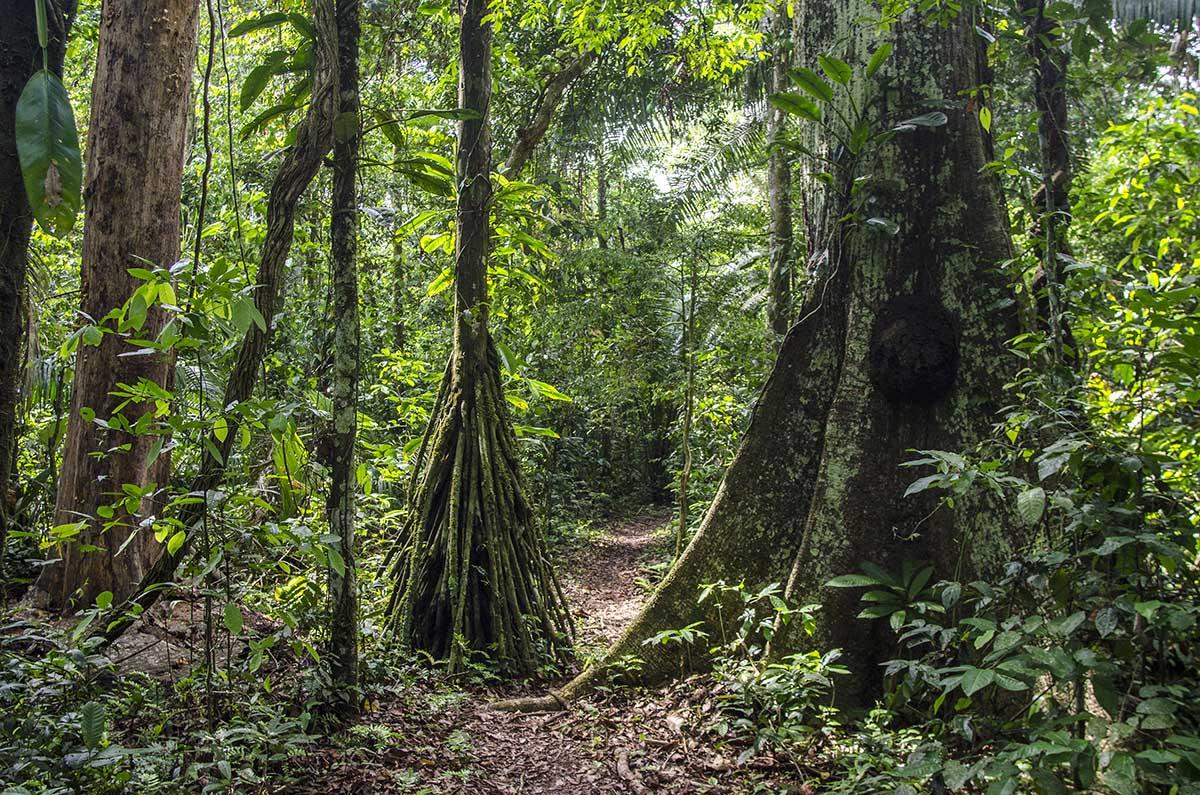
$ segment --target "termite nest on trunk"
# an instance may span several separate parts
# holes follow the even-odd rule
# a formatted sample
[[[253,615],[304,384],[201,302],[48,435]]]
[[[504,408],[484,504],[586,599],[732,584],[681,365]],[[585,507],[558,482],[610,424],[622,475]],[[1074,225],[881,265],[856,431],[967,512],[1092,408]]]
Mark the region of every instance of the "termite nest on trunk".
[[[959,324],[957,318],[943,307],[935,297],[911,295],[892,299],[879,311],[871,341],[869,360],[870,377],[877,389],[892,402],[926,404],[937,401],[950,391],[956,379],[959,361]]]

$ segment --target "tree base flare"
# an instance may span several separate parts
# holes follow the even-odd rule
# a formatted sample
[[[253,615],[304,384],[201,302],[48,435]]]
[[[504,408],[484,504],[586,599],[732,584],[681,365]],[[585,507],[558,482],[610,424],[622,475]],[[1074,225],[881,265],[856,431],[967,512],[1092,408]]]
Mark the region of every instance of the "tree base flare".
[[[387,608],[389,628],[406,643],[447,662],[450,672],[460,671],[476,652],[492,657],[506,675],[536,675],[547,665],[564,665],[572,659],[573,626],[559,585],[548,560],[543,537],[535,528],[520,473],[515,436],[508,421],[495,355],[475,357],[458,350],[448,370],[414,467],[414,480],[410,488],[408,520],[388,561],[394,587]]]

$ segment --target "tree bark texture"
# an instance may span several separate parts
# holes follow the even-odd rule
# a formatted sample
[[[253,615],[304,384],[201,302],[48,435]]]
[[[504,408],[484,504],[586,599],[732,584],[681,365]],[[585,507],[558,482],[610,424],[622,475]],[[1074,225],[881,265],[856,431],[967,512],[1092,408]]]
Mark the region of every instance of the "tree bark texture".
[[[331,250],[334,323],[332,397],[333,426],[331,458],[331,487],[327,505],[331,534],[338,537],[341,566],[330,566],[330,593],[332,604],[330,652],[333,683],[347,692],[344,707],[356,713],[357,697],[352,693],[358,682],[358,613],[355,540],[355,454],[360,344],[356,250],[358,223],[357,190],[359,91],[358,84],[359,0],[337,0],[339,114],[350,114],[356,120],[352,132],[339,136],[334,145],[333,211],[331,218]]]
[[[22,374],[23,346],[26,325],[25,310],[26,269],[33,220],[25,192],[16,145],[15,112],[18,99],[29,78],[42,67],[34,4],[28,0],[0,0],[0,19],[5,20],[0,30],[0,539],[6,535],[17,426],[16,411]],[[48,7],[49,59],[51,71],[61,76],[66,43],[75,12],[75,0],[66,0]],[[0,554],[4,546],[0,541]]]
[[[423,442],[414,462],[408,520],[388,559],[394,587],[387,607],[390,629],[406,643],[448,661],[449,670],[456,671],[476,652],[489,653],[507,674],[535,674],[548,662],[565,662],[569,657],[573,631],[562,594],[548,562],[543,537],[533,525],[528,493],[521,474],[516,440],[507,412],[496,354],[489,336],[487,269],[489,259],[492,144],[489,120],[491,97],[491,25],[485,21],[487,0],[461,0],[459,106],[475,111],[478,117],[459,121],[456,161],[457,197],[453,351]]]
[[[339,96],[335,0],[314,0],[313,9],[316,38],[313,69],[313,90],[307,114],[297,129],[296,142],[286,154],[274,178],[269,192],[266,228],[256,280],[259,288],[254,295],[255,305],[265,321],[265,331],[251,324],[240,344],[234,366],[227,381],[222,403],[226,408],[227,432],[222,440],[213,435],[208,438],[219,457],[205,449],[199,470],[188,488],[189,492],[208,495],[220,485],[242,418],[237,406],[250,399],[263,362],[279,303],[285,266],[291,249],[297,205],[333,145],[333,131]],[[202,503],[185,504],[176,518],[187,531],[186,541],[172,554],[164,550],[138,584],[131,598],[113,608],[103,622],[97,622],[107,643],[119,637],[143,611],[150,608],[166,590],[189,551],[207,507]]]
[[[790,324],[793,261],[792,252],[793,230],[791,198],[791,169],[788,155],[785,149],[777,147],[770,151],[767,167],[767,187],[770,216],[767,317],[768,334],[772,348],[777,348]],[[787,71],[789,67],[791,47],[786,34],[791,28],[786,13],[786,2],[770,10],[769,26],[773,43],[770,92],[788,91]],[[767,105],[767,141],[770,146],[778,141],[786,125],[786,114],[774,105]]]
[[[81,272],[81,311],[95,323],[126,302],[141,282],[126,272],[131,267],[171,267],[180,255],[180,202],[197,34],[198,0],[109,0],[102,8],[89,130],[84,188],[85,222]],[[169,455],[149,456],[154,435],[138,435],[123,429],[108,430],[82,416],[82,409],[90,408],[98,419],[110,421],[121,399],[111,394],[120,384],[136,385],[143,380],[171,389],[174,363],[173,355],[134,355],[128,337],[154,339],[168,320],[158,305],[151,308],[141,329],[132,333],[109,331],[97,347],[80,344],[76,356],[71,405],[56,507],[56,524],[87,522],[79,537],[59,546],[60,561],[47,567],[37,582],[54,610],[90,605],[101,591],[112,591],[117,599],[127,597],[152,560],[158,545],[148,528],[138,531],[138,523],[153,510],[154,500],[145,499],[136,514],[120,510],[112,521],[97,521],[96,508],[117,501],[124,485],[165,487],[170,471]],[[137,403],[124,408],[124,418],[131,424],[153,407]],[[138,536],[118,553],[132,532]],[[87,544],[100,549],[84,552]]]
[[[895,236],[838,223],[849,190],[831,191],[811,176],[804,183],[813,284],[753,412],[752,423],[697,534],[638,617],[608,652],[607,660],[633,654],[646,660],[640,677],[647,683],[679,672],[678,649],[642,644],[659,631],[714,617],[696,606],[699,584],[721,580],[757,585],[785,581],[793,604],[822,603],[816,638],[777,637],[779,654],[804,645],[843,649],[854,675],[838,688],[849,700],[868,699],[878,683],[878,665],[890,644],[877,624],[856,619],[859,592],[823,586],[834,576],[858,571],[863,560],[897,571],[906,558],[934,564],[938,577],[962,577],[993,570],[1009,558],[1012,542],[1006,511],[972,496],[937,512],[935,495],[902,496],[916,473],[899,467],[920,449],[963,450],[988,436],[1009,370],[1004,343],[1017,329],[1011,294],[997,265],[1010,256],[1008,225],[997,180],[981,171],[988,158],[982,130],[963,93],[988,80],[969,9],[946,28],[909,17],[887,34],[896,48],[874,82],[861,78],[862,67],[879,41],[853,21],[868,16],[867,0],[811,0],[796,11],[805,18],[802,58],[815,66],[816,56],[830,52],[859,67],[852,85],[860,108],[877,91],[869,113],[876,130],[937,108],[948,115],[947,126],[904,132],[864,155],[856,170],[869,183],[871,213],[898,224]],[[603,665],[592,667],[556,695],[561,700],[590,687]],[[815,152],[832,154],[837,146],[826,132],[809,125]]]

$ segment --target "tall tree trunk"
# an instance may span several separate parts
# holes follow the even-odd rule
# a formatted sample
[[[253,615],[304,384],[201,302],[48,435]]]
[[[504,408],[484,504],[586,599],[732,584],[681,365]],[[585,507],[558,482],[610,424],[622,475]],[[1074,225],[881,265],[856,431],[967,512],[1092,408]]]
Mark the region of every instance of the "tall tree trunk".
[[[861,78],[869,38],[854,26],[870,12],[869,0],[809,0],[796,11],[806,20],[805,60],[850,43],[850,52],[833,52],[859,68],[852,85],[860,108],[871,98],[868,115],[877,131],[937,107],[949,116],[946,126],[901,133],[864,153],[856,173],[872,176],[872,215],[890,219],[899,227],[895,236],[841,223],[851,174],[832,193],[815,181],[805,185],[814,248],[814,283],[755,408],[752,422],[697,534],[637,618],[608,652],[608,660],[634,653],[645,660],[641,676],[649,682],[679,671],[678,649],[641,643],[659,631],[717,617],[696,604],[700,584],[720,580],[758,584],[786,581],[793,604],[822,603],[816,639],[779,637],[778,651],[810,643],[843,649],[854,676],[838,690],[850,700],[869,700],[879,683],[878,664],[893,644],[877,625],[858,620],[857,592],[823,587],[833,576],[856,571],[864,560],[895,570],[906,559],[931,562],[939,576],[960,577],[993,569],[1006,560],[1012,546],[1007,512],[972,495],[934,513],[934,495],[902,496],[913,475],[898,465],[914,457],[912,449],[962,450],[988,436],[1009,370],[1004,343],[1017,329],[1000,263],[1011,256],[1007,220],[997,180],[982,170],[988,159],[982,131],[962,94],[988,80],[970,9],[945,27],[908,17],[888,32],[895,49],[875,82]],[[595,666],[557,693],[560,700],[587,689],[603,666]],[[837,148],[824,131],[810,124],[819,155]],[[511,704],[512,708],[551,707],[551,699]],[[843,99],[837,111],[851,112]]]
[[[32,218],[24,187],[16,146],[15,109],[22,90],[29,79],[42,66],[35,14],[35,4],[29,0],[0,0],[0,16],[4,21],[0,34],[0,573],[3,569],[3,553],[10,519],[9,513],[17,435],[16,409],[21,373],[22,351],[26,326],[24,314],[27,262],[32,223]],[[48,8],[49,58],[51,71],[61,76],[66,43],[75,12],[75,0],[66,0]]]
[[[1034,232],[1034,246],[1040,252],[1041,264],[1034,281],[1039,319],[1050,335],[1051,349],[1056,364],[1063,362],[1064,346],[1071,343],[1069,330],[1065,325],[1061,286],[1062,270],[1059,255],[1068,253],[1067,233],[1071,218],[1069,196],[1071,173],[1070,149],[1067,125],[1067,73],[1070,52],[1061,46],[1061,27],[1057,20],[1046,17],[1046,0],[1021,0],[1021,12],[1026,18],[1029,53],[1034,63],[1033,94],[1037,111],[1042,183],[1034,198],[1033,212],[1041,216]]]
[[[392,266],[391,283],[392,291],[391,302],[392,338],[393,346],[396,351],[403,351],[407,341],[407,320],[405,314],[408,310],[407,291],[407,277],[403,238],[393,228],[392,251]],[[397,214],[396,227],[403,223]],[[399,214],[399,204],[397,200],[396,210]]]
[[[792,248],[793,230],[791,200],[791,173],[788,155],[785,149],[776,146],[770,153],[767,166],[767,186],[770,215],[770,232],[768,262],[768,287],[767,316],[768,336],[772,348],[777,349],[789,327],[792,295]],[[772,8],[769,27],[772,35],[773,46],[770,90],[774,93],[787,90],[790,47],[786,34],[791,28],[786,12],[787,3],[780,3],[778,7]],[[785,127],[786,113],[770,104],[767,111],[767,140],[769,145],[778,141]]]
[[[357,394],[359,371],[359,329],[356,251],[358,224],[357,190],[359,91],[358,84],[359,0],[337,0],[339,115],[351,115],[355,120],[353,131],[339,135],[334,146],[333,208],[331,218],[331,251],[334,325],[332,395],[333,432],[330,467],[331,485],[327,508],[331,534],[337,536],[341,565],[333,565],[330,572],[331,616],[331,671],[334,685],[343,691],[342,711],[357,713],[358,649],[358,615],[355,542],[354,458],[357,424]]]
[[[407,339],[407,324],[405,314],[408,310],[406,264],[404,258],[404,239],[396,230],[405,222],[401,214],[402,194],[398,182],[392,190],[391,197],[394,213],[394,224],[392,232],[392,296],[391,307],[393,330],[393,345],[396,351],[404,351]],[[392,65],[397,78],[402,72],[401,47],[395,46]],[[404,149],[398,139],[393,146],[393,160],[400,163],[404,156]]]
[[[265,323],[262,329],[252,323],[242,340],[222,398],[228,428],[222,439],[210,434],[199,468],[187,491],[204,495],[220,486],[243,415],[235,409],[251,397],[260,372],[281,299],[284,272],[294,237],[295,214],[298,202],[314,178],[333,143],[334,122],[338,105],[337,33],[334,0],[312,0],[316,44],[313,59],[313,92],[306,115],[297,127],[295,141],[283,159],[271,185],[254,302]],[[115,640],[163,595],[191,548],[206,511],[204,501],[184,505],[175,518],[188,531],[184,542],[173,552],[165,550],[139,582],[131,598],[115,606],[103,620],[97,622],[107,643]]]
[[[685,370],[684,410],[680,440],[681,466],[678,496],[679,516],[674,556],[677,560],[682,554],[685,546],[689,522],[690,500],[689,484],[693,465],[691,439],[695,399],[696,360],[695,356],[696,306],[699,278],[694,258],[689,258],[680,275],[681,295],[681,316],[684,324],[682,357]]]
[[[605,154],[604,128],[602,126],[601,140],[597,147],[597,176],[596,233],[598,247],[602,249],[608,249],[608,235],[606,227],[607,221],[607,201],[609,185],[608,163]]]
[[[141,282],[126,271],[133,267],[171,267],[180,255],[180,200],[197,36],[197,0],[108,0],[102,7],[96,72],[93,84],[85,185],[85,225],[81,271],[82,311],[97,323],[129,299]],[[174,355],[134,355],[128,338],[155,339],[167,321],[166,313],[154,305],[140,328],[118,330],[110,321],[99,346],[79,345],[76,357],[72,399],[56,508],[56,524],[86,523],[77,538],[59,545],[60,561],[45,568],[37,584],[55,610],[90,604],[100,592],[111,591],[119,599],[128,595],[152,561],[158,546],[149,530],[137,530],[141,514],[149,512],[155,501],[146,498],[137,512],[118,510],[113,520],[97,520],[97,508],[118,501],[123,486],[165,486],[170,471],[168,454],[151,455],[153,436],[130,433],[128,426],[154,407],[135,402],[118,413],[120,398],[111,394],[120,383],[136,385],[142,380],[171,388]],[[111,425],[107,430],[83,415],[86,408]],[[138,534],[123,551],[118,551],[133,532]]]
[[[457,670],[476,652],[494,653],[501,667],[511,673],[536,673],[544,662],[567,659],[573,632],[562,595],[545,554],[544,541],[532,522],[532,512],[521,475],[515,436],[508,418],[496,354],[488,332],[487,264],[490,251],[491,141],[489,122],[491,91],[491,25],[485,21],[487,0],[461,0],[459,105],[479,115],[459,122],[456,170],[458,184],[453,351],[417,460],[409,500],[409,519],[389,558],[394,586],[387,608],[390,628],[405,642],[447,660],[451,671]]]

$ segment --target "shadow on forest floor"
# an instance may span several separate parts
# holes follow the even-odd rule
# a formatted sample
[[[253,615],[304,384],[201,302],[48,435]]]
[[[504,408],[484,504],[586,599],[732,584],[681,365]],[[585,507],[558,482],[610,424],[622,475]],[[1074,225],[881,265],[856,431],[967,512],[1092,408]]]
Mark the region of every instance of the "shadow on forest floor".
[[[707,729],[715,720],[714,698],[704,679],[692,678],[658,690],[623,689],[582,699],[563,712],[531,715],[493,712],[485,705],[497,692],[483,688],[460,689],[432,680],[403,688],[395,700],[380,704],[357,725],[302,761],[310,772],[297,792],[330,795],[345,793],[582,793],[812,792],[796,782],[804,777],[791,765],[764,753],[740,764],[735,761],[743,747],[734,747]],[[636,614],[646,594],[643,577],[664,536],[656,533],[668,519],[662,514],[645,514],[612,523],[594,541],[564,552],[557,568],[575,617],[582,652],[597,652],[618,636]],[[505,696],[545,692],[545,683],[503,692]]]

